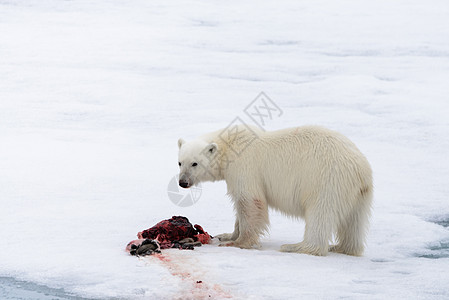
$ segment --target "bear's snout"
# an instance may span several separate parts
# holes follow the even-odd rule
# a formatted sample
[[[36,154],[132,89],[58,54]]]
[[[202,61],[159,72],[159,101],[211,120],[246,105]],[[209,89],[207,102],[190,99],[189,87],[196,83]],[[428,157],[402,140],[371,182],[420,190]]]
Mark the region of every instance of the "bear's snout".
[[[179,186],[183,188],[188,188],[192,186],[193,184],[192,179],[190,173],[181,173],[179,179]]]
[[[189,183],[185,180],[179,180],[179,186],[183,188],[188,188],[190,187]]]

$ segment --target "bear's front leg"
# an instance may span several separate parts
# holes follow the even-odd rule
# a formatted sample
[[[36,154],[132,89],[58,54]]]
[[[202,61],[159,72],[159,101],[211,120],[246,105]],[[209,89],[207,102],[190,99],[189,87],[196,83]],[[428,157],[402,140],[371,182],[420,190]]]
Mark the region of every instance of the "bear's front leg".
[[[230,246],[247,249],[259,244],[259,238],[262,233],[266,232],[269,224],[268,215],[268,208],[266,202],[258,199],[250,200],[242,199],[235,202],[235,205],[237,216],[236,226],[238,227],[238,234],[237,238],[220,244],[219,246]]]
[[[235,241],[239,236],[239,222],[238,215],[236,215],[236,219],[233,233],[225,233],[214,236],[217,237],[219,240],[220,241],[224,242],[229,241]]]

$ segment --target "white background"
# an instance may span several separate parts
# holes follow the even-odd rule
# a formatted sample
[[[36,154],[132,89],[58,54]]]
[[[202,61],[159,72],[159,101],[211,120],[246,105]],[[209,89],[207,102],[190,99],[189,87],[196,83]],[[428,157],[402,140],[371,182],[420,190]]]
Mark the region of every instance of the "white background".
[[[449,219],[449,163],[447,157],[449,142],[449,3],[445,1],[323,1],[171,1],[0,1],[0,275],[63,289],[68,293],[85,297],[150,298],[155,299],[225,297],[263,299],[394,299],[449,299],[449,229],[435,223]],[[271,234],[262,239],[262,250],[245,250],[208,245],[191,251],[166,250],[167,262],[154,257],[139,259],[124,252],[125,245],[141,230],[173,215],[184,215],[213,235],[233,231],[233,213],[224,182],[204,184],[200,201],[187,209],[175,206],[167,197],[167,184],[177,172],[177,138],[189,139],[226,126],[237,116],[250,123],[242,110],[263,90],[283,111],[283,115],[266,123],[267,130],[310,124],[322,125],[341,132],[356,143],[372,164],[375,181],[375,200],[367,249],[363,258],[334,254],[322,257],[277,252],[281,244],[300,242],[305,223],[271,212]]]

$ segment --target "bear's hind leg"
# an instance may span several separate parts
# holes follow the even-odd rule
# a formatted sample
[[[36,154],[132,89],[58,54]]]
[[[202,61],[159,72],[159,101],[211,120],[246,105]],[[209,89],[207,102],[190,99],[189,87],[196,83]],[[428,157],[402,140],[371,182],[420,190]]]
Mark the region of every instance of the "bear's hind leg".
[[[337,236],[338,244],[334,246],[330,247],[329,251],[347,254],[347,255],[360,256],[363,254],[365,246],[365,240],[368,229],[371,202],[370,198],[366,199],[362,198],[346,219],[342,221],[337,230]]]
[[[302,242],[295,244],[288,244],[282,245],[280,251],[283,252],[294,252],[308,254],[312,255],[323,256],[327,255],[329,247],[329,241],[332,237],[333,223],[333,218],[331,214],[326,214],[318,210],[313,211],[315,212],[309,212],[306,216],[306,226],[304,235],[304,239]]]

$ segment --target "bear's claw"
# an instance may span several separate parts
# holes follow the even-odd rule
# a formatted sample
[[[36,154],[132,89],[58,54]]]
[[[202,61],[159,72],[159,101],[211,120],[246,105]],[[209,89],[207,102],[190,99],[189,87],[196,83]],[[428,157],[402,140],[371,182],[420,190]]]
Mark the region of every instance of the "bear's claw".
[[[321,249],[317,247],[312,245],[306,244],[303,242],[299,242],[301,243],[293,244],[285,244],[281,246],[280,251],[283,252],[292,252],[306,254],[319,256],[323,256],[327,254],[327,247],[325,250],[321,250]]]
[[[251,249],[252,247],[251,245],[243,243],[241,243],[234,241],[231,241],[227,242],[221,243],[217,246],[224,247],[234,247],[244,249]]]
[[[296,244],[285,244],[281,246],[280,251],[283,252],[300,252],[301,248],[300,245]]]
[[[220,243],[218,246],[221,247],[228,247],[235,246],[235,243],[231,241],[229,242]]]
[[[231,241],[232,239],[232,235],[234,234],[230,233],[224,233],[222,234],[217,235],[214,237],[219,239],[219,241],[227,242],[225,241]]]

